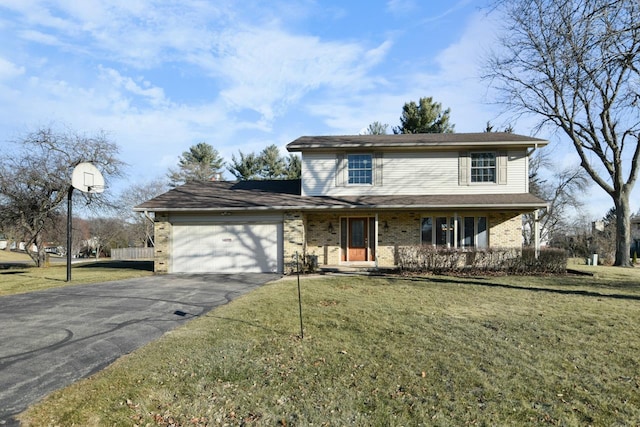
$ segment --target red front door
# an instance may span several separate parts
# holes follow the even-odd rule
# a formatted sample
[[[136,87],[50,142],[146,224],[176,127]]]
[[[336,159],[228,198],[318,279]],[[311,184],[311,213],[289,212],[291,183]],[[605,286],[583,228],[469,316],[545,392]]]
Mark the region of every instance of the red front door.
[[[367,255],[369,244],[368,218],[349,218],[348,222],[349,224],[348,231],[348,249],[349,253],[348,258],[349,261],[367,261],[368,257]]]

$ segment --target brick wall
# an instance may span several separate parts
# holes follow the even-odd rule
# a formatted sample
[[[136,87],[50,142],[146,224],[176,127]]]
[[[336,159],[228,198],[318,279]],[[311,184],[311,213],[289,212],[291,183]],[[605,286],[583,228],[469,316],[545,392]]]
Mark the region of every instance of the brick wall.
[[[307,215],[307,246],[306,250],[308,255],[317,256],[319,265],[339,265],[341,255],[340,248],[340,215],[333,213],[311,213]]]
[[[523,240],[522,233],[522,215],[518,212],[498,212],[490,214],[488,218],[489,224],[489,237],[490,247],[499,248],[521,248]]]
[[[396,263],[396,251],[399,246],[408,246],[419,245],[421,242],[420,226],[421,214],[417,212],[387,212],[378,214],[378,250],[377,257],[379,267],[393,267]]]
[[[154,256],[154,273],[169,273],[171,227],[167,213],[155,213],[154,232],[155,233],[154,240],[155,245]]]
[[[294,212],[285,212],[283,220],[283,269],[285,274],[290,274],[296,271],[296,253],[303,258],[305,254],[305,220],[304,215],[300,212],[296,211]]]

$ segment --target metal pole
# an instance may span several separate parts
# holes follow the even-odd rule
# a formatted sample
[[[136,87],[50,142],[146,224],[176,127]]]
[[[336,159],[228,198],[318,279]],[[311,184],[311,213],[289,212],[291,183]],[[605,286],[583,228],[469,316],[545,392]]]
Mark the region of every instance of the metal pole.
[[[299,303],[300,325],[300,334],[302,340],[304,337],[303,326],[302,309],[301,298],[300,277],[299,259],[299,255],[297,251],[296,254],[296,259],[297,279],[298,293]]]
[[[540,251],[540,232],[539,215],[539,211],[537,208],[534,212],[534,250],[535,260],[539,259]]]
[[[70,186],[68,192],[68,207],[67,230],[67,276],[66,281],[69,282],[71,281],[71,271],[72,249],[71,247],[72,243],[72,198],[73,186]]]

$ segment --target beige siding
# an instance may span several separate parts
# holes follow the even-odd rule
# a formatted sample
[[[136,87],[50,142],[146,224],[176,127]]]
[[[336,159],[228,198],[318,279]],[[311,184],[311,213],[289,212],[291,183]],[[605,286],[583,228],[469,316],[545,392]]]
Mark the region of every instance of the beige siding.
[[[507,178],[509,187],[517,188],[519,192],[526,193],[529,191],[528,184],[528,159],[524,150],[519,151],[510,151],[507,153],[508,157],[507,166]]]
[[[336,179],[335,175],[336,167],[336,154],[302,154],[302,195],[319,195],[330,194],[336,186]]]
[[[340,181],[336,179],[336,155],[328,153],[316,154],[303,154],[302,186],[304,195],[328,195],[332,196],[351,195],[393,195],[404,194],[408,195],[423,194],[428,195],[451,194],[476,194],[523,193],[528,191],[527,158],[524,150],[507,151],[506,172],[507,184],[472,184],[466,185],[460,180],[459,165],[459,152],[388,153],[384,153],[378,161],[382,168],[382,178],[376,183],[383,185],[335,185]]]

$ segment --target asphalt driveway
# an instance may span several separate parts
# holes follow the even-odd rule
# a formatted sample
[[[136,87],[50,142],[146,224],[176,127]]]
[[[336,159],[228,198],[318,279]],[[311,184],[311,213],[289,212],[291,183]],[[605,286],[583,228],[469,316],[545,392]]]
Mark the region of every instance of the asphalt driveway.
[[[0,426],[18,425],[12,417],[47,394],[101,370],[119,357],[133,351],[179,325],[279,277],[273,274],[185,275],[156,276],[88,285],[80,285],[4,297],[0,297]]]

